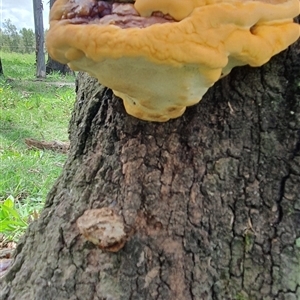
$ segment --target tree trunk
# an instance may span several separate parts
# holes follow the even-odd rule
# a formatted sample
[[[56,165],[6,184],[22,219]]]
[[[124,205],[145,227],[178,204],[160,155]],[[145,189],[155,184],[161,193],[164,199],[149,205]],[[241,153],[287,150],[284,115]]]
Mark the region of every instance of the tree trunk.
[[[1,56],[0,59],[0,75],[4,76],[2,75],[4,75],[2,63]]]
[[[48,57],[46,67],[46,74],[50,74],[56,71],[57,72],[59,72],[64,75],[69,74],[75,75],[74,71],[71,70],[68,66],[69,65],[62,64],[54,60],[48,55]],[[49,0],[50,8],[51,9],[55,1],[56,0]]]
[[[46,76],[45,54],[44,51],[44,36],[43,15],[43,5],[41,0],[33,0],[34,20],[35,26],[36,48],[36,77],[39,78],[45,78]]]
[[[62,64],[54,60],[48,55],[48,58],[46,66],[46,75],[51,74],[54,72],[58,72],[62,74],[62,75],[66,75],[68,74],[72,75],[76,76],[75,75],[74,71],[71,70],[68,65]]]
[[[299,270],[300,248],[300,47],[299,41],[288,50],[275,57],[262,68],[237,68],[211,88],[199,104],[189,108],[182,117],[165,123],[142,122],[126,114],[121,101],[107,89],[85,74],[79,74],[77,81],[77,99],[70,125],[70,146],[69,155],[61,176],[50,192],[39,220],[33,223],[16,249],[14,264],[2,280],[2,299],[85,300],[127,300],[154,299],[169,300],[236,299],[293,300],[300,299],[300,274]],[[102,250],[87,239],[80,233],[78,219],[87,209],[105,208],[113,214],[122,216],[127,236],[125,246],[117,252],[106,251],[107,245],[101,244]],[[123,243],[114,243],[114,247],[119,248]]]

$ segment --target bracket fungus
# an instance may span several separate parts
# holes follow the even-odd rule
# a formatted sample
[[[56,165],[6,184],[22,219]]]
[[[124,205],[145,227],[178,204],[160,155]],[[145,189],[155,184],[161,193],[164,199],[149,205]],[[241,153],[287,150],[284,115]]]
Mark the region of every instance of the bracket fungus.
[[[138,0],[134,1],[64,0],[56,0],[50,14],[50,27],[46,40],[49,54],[57,61],[68,64],[74,70],[82,70],[97,78],[99,82],[113,90],[116,95],[123,99],[125,108],[128,113],[140,119],[152,121],[164,121],[181,116],[187,107],[198,103],[206,91],[220,78],[230,72],[233,67],[245,65],[260,66],[267,62],[272,56],[280,52],[299,39],[300,26],[292,19],[299,15],[300,7],[299,0]]]

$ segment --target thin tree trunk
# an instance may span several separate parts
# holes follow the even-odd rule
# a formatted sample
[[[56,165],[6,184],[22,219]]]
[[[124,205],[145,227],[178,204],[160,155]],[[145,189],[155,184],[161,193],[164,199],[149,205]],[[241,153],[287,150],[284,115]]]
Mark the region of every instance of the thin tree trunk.
[[[4,75],[4,71],[3,70],[1,56],[0,58],[0,75],[4,76],[2,75]]]
[[[86,74],[79,74],[77,81],[77,99],[70,125],[70,151],[62,174],[50,192],[40,219],[32,224],[17,248],[14,264],[1,282],[2,299],[86,300],[90,299],[131,300],[151,299],[172,300],[233,299],[300,300],[300,275],[299,270],[300,248],[300,77],[299,42],[261,68],[238,68],[211,88],[199,104],[188,109],[182,117],[165,123],[142,122],[126,114],[121,100]],[[113,253],[101,249],[82,236],[76,223],[86,210],[105,208],[122,217],[128,237],[123,249]]]
[[[36,77],[39,78],[45,78],[46,76],[45,54],[44,53],[44,36],[43,15],[43,5],[41,0],[33,0],[34,20],[35,26],[36,48]]]

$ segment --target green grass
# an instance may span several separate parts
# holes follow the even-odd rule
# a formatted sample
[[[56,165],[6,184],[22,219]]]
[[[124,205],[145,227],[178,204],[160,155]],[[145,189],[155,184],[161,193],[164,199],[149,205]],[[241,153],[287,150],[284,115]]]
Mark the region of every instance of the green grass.
[[[35,76],[36,72],[35,59],[35,55],[33,54],[8,53],[7,52],[0,51],[0,57],[2,58],[2,62],[5,76],[10,77],[15,79],[30,80],[34,81],[36,80]],[[61,76],[61,75],[57,73],[50,74],[52,75],[47,75],[46,81],[50,81],[70,82],[74,82],[74,77],[70,75],[65,76]],[[46,62],[48,57],[45,57]]]
[[[34,77],[35,73],[35,59],[34,55],[30,54],[9,53],[0,51],[0,56],[2,60],[2,63],[5,75],[13,78],[26,79],[31,79]]]
[[[10,239],[16,239],[23,233],[25,227],[23,221],[27,224],[30,215],[35,214],[41,209],[47,194],[54,182],[61,172],[62,167],[67,155],[46,151],[28,149],[24,141],[25,137],[49,141],[54,140],[67,141],[68,137],[67,130],[72,108],[75,98],[74,85],[62,86],[62,83],[70,83],[75,81],[74,76],[63,77],[58,74],[51,75],[45,80],[36,80],[35,76],[34,55],[29,55],[0,52],[5,77],[0,77],[0,164],[1,168],[0,179],[0,232]],[[14,209],[20,216],[20,220],[15,220],[15,214],[6,212],[10,209]],[[7,210],[5,203],[14,204]],[[8,228],[6,224],[16,224]],[[8,219],[8,214],[12,219]]]

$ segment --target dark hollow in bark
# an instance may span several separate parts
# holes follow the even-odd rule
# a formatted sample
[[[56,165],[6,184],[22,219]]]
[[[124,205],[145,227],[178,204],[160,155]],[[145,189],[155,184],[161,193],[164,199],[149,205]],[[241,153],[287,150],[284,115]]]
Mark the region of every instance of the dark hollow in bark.
[[[96,80],[84,74],[79,74],[77,81],[77,99],[70,124],[70,148],[68,158],[60,177],[50,192],[40,219],[32,224],[17,248],[13,265],[1,282],[2,299],[35,300],[94,300],[159,299],[164,300],[233,299],[300,300],[300,276],[299,269],[300,247],[300,45],[299,42],[261,68],[239,67],[211,88],[199,104],[189,108],[182,117],[165,123],[153,123],[140,121],[126,114],[121,101],[113,95],[112,91],[98,84]],[[75,221],[88,209],[108,207],[120,213],[126,226],[133,232],[123,248],[117,253],[105,252],[86,240],[79,232]]]

